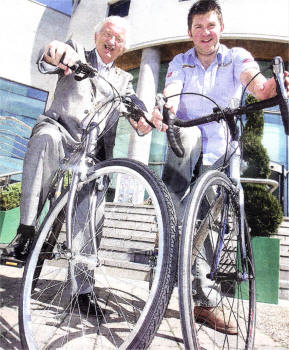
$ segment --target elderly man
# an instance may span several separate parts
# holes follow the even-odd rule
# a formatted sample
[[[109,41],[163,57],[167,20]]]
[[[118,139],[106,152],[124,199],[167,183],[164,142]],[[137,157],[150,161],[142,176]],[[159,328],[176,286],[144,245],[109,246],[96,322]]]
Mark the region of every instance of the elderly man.
[[[54,95],[54,99],[49,109],[42,115],[38,119],[29,141],[23,167],[20,225],[15,239],[6,249],[4,254],[23,261],[27,258],[34,237],[36,220],[39,211],[47,195],[51,181],[63,158],[69,154],[75,145],[80,142],[82,131],[87,125],[90,110],[98,103],[106,100],[111,93],[107,83],[100,79],[85,79],[81,81],[75,81],[73,72],[70,68],[79,60],[97,68],[100,74],[105,77],[118,91],[121,95],[132,96],[140,107],[145,111],[145,106],[135,95],[132,85],[132,75],[116,67],[113,62],[126,51],[128,44],[128,25],[125,19],[115,16],[107,18],[95,28],[95,49],[86,52],[78,43],[71,41],[65,42],[53,41],[45,48],[38,61],[38,66],[41,73],[48,74],[58,74],[58,80]],[[108,127],[104,137],[99,140],[96,151],[96,156],[102,160],[112,157],[116,131],[117,123],[108,126],[104,122],[101,131]],[[82,311],[97,314],[97,306],[93,304],[89,291],[83,291],[84,287],[77,298]],[[142,118],[138,123],[132,122],[133,126],[144,135],[152,129]],[[117,120],[118,112],[114,112],[113,121]],[[160,124],[156,117],[155,124]]]

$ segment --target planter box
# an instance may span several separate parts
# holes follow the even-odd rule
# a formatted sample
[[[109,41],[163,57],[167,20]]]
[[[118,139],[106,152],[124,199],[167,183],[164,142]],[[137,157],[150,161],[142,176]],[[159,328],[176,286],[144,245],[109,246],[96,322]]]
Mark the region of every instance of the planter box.
[[[279,284],[280,258],[280,240],[276,238],[262,237],[252,237],[252,245],[255,262],[256,284],[256,293],[257,301],[262,302],[274,304],[278,304]]]
[[[278,304],[279,286],[280,257],[280,239],[275,238],[263,237],[252,237],[252,246],[255,264],[256,288],[256,300],[259,302],[274,304]],[[242,290],[242,294],[244,297],[248,296],[248,290],[245,286]]]
[[[11,209],[7,211],[0,211],[0,244],[8,244],[13,240],[16,235],[17,229],[19,225],[20,219],[20,209],[18,206],[17,208]]]

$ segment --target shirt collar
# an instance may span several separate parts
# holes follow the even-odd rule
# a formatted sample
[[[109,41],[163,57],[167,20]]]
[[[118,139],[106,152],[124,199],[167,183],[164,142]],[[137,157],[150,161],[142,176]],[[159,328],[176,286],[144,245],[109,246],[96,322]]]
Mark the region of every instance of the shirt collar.
[[[219,66],[224,64],[223,63],[223,62],[226,55],[229,50],[228,49],[225,45],[221,44],[220,44],[218,49],[217,51],[216,60],[217,58],[217,63]],[[197,57],[196,53],[195,48],[193,48],[189,50],[189,53],[191,57],[194,64],[199,63],[200,65],[200,63]]]
[[[217,61],[219,66],[224,65],[227,55],[229,51],[229,49],[225,46],[226,45],[220,44],[217,54]]]
[[[111,62],[107,64],[104,63],[101,58],[96,49],[95,47],[95,53],[97,58],[98,70],[100,71],[102,69],[106,70],[110,70],[113,65],[113,62]]]

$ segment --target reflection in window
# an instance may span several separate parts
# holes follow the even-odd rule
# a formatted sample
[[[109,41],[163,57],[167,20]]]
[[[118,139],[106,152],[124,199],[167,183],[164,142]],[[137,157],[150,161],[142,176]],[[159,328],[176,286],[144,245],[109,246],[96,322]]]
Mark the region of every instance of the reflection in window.
[[[121,0],[114,3],[109,6],[108,16],[119,16],[124,17],[128,15],[129,11],[130,4],[130,0]]]
[[[70,15],[71,15],[72,11],[72,0],[36,0],[36,1],[45,5],[50,8],[54,9],[65,14]]]
[[[6,117],[12,116],[23,122],[31,128],[35,125],[37,117],[44,112],[48,94],[47,92],[0,78],[0,116]],[[26,128],[16,127],[17,122],[13,121],[5,122],[5,118],[1,118],[0,135],[0,170],[2,174],[12,171],[21,171],[23,154],[30,135],[30,130]]]
[[[264,134],[262,142],[264,146],[267,150],[270,160],[286,166],[287,169],[287,138],[285,134],[283,125],[279,111],[269,113],[266,111],[264,115]],[[274,141],[272,144],[272,139]]]

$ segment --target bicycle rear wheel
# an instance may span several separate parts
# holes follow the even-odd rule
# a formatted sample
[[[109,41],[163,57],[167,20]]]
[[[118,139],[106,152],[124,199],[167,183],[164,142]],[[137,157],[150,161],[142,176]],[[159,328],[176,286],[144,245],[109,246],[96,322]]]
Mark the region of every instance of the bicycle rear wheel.
[[[26,349],[78,349],[82,346],[86,349],[144,349],[148,348],[165,312],[174,285],[177,261],[177,244],[176,221],[173,205],[165,186],[147,167],[133,160],[112,159],[95,166],[89,171],[87,179],[79,185],[73,202],[72,229],[82,227],[82,233],[89,230],[90,238],[76,248],[75,242],[80,242],[79,236],[74,237],[72,251],[68,251],[63,217],[62,213],[68,203],[68,190],[56,201],[39,230],[39,235],[24,270],[19,313],[19,322],[22,345]],[[72,303],[72,295],[78,295],[83,289],[84,285],[88,285],[101,310],[103,319],[82,314],[77,303]],[[45,249],[44,260],[41,256],[48,239],[52,240],[52,231],[55,226],[63,226],[52,249]],[[83,197],[87,199],[88,206],[80,221],[78,216],[83,207]],[[43,264],[42,269],[36,269],[39,261]],[[151,205],[143,204],[149,196]],[[149,289],[149,280],[152,275],[153,280]]]
[[[196,183],[187,204],[181,238],[180,249],[179,276],[179,287],[180,313],[185,349],[209,350],[220,349],[253,349],[254,340],[256,307],[253,259],[249,233],[246,224],[244,243],[246,254],[244,261],[248,275],[247,282],[242,279],[244,271],[241,266],[240,249],[241,245],[240,238],[240,221],[238,196],[229,179],[222,173],[218,171],[209,171],[200,177]],[[226,329],[218,329],[213,316],[216,312],[228,323],[233,324],[237,330],[234,334],[225,334],[231,331]],[[195,305],[211,307],[209,314],[200,313],[201,309]],[[208,315],[212,321],[208,321]]]

